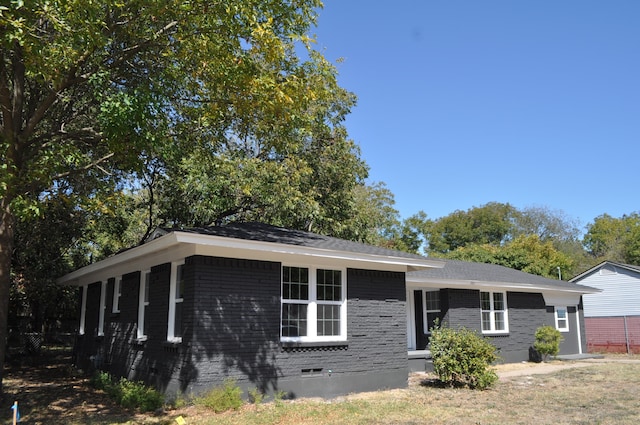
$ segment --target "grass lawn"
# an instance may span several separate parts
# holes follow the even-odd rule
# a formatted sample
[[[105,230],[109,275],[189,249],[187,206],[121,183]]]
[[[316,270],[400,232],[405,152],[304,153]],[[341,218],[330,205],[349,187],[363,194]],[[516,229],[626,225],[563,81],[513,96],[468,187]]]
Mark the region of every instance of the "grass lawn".
[[[332,402],[308,401],[273,403],[256,406],[247,406],[241,410],[212,416],[193,410],[191,416],[189,410],[184,412],[187,424],[411,424],[640,424],[640,365],[612,363],[567,370],[548,375],[534,375],[502,380],[492,389],[485,391],[442,388],[418,384],[404,390],[394,390],[348,396]]]
[[[183,416],[187,425],[222,424],[312,424],[317,425],[330,424],[640,424],[640,365],[615,362],[563,370],[551,374],[519,376],[501,380],[491,389],[484,391],[461,389],[440,388],[428,380],[412,379],[408,389],[355,394],[328,401],[313,399],[269,402],[257,405],[246,405],[238,410],[219,414],[215,414],[200,407],[191,406],[158,414],[138,414],[113,405],[106,396],[88,387],[87,382],[78,378],[51,377],[49,382],[45,375],[22,373],[18,370],[11,371],[5,383],[11,397],[22,400],[21,412],[25,423],[104,424],[175,424],[176,416]],[[4,420],[5,416],[0,419],[0,424],[12,423]],[[56,394],[55,385],[60,387]]]

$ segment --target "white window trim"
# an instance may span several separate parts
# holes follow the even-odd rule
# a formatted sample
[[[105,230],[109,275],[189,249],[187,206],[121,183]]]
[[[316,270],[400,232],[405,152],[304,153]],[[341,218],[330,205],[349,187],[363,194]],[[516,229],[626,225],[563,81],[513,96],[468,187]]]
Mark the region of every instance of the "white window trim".
[[[119,276],[115,278],[114,283],[113,298],[112,313],[120,313],[119,302],[120,302],[122,287],[122,276]]]
[[[147,278],[150,277],[150,270],[145,270],[140,273],[139,295],[138,315],[137,338],[139,340],[147,340],[147,335],[143,332],[145,324],[145,311],[149,304],[148,300],[145,303],[145,289],[147,285]]]
[[[105,313],[106,307],[106,300],[107,284],[106,280],[101,282],[100,305],[99,316],[97,336],[104,336]]]
[[[176,298],[177,272],[179,266],[184,265],[184,260],[173,262],[171,264],[170,282],[169,303],[167,335],[167,341],[174,343],[182,343],[182,337],[175,337],[175,321],[176,303],[183,302],[183,298]]]
[[[84,335],[85,333],[86,315],[87,293],[88,289],[88,285],[83,285],[82,288],[82,294],[81,309],[80,318],[79,331],[79,335]]]
[[[280,269],[280,291],[281,295],[280,320],[280,329],[282,326],[282,304],[307,304],[307,336],[297,337],[286,337],[282,336],[282,328],[280,331],[280,338],[281,342],[339,342],[347,340],[347,272],[346,268],[305,264],[300,264],[282,263]],[[309,300],[289,300],[282,297],[283,284],[282,279],[282,271],[283,267],[290,267],[307,268],[309,271]],[[335,270],[341,272],[341,301],[322,301],[318,303],[317,298],[317,269],[328,270]],[[322,336],[317,336],[317,308],[318,304],[325,305],[340,305],[340,335]]]
[[[568,332],[570,331],[568,306],[555,306],[554,309],[554,313],[556,329],[561,332]],[[565,312],[565,317],[564,319],[560,319],[558,316],[558,309],[563,309]],[[559,320],[563,320],[565,321],[566,326],[564,327],[560,327],[559,322]]]
[[[508,306],[507,301],[507,292],[503,291],[481,291],[478,295],[480,298],[480,315],[481,333],[484,335],[501,335],[509,333]],[[504,312],[505,330],[495,330],[495,312]],[[495,310],[494,305],[494,299],[493,294],[502,292],[504,303],[504,310]],[[490,324],[491,330],[486,330],[482,329],[482,312],[490,312]],[[481,292],[485,292],[489,293],[490,305],[490,310],[482,310]]]
[[[440,294],[441,296],[440,289],[428,290],[422,290],[423,296],[422,294],[423,310],[423,330],[424,334],[430,334],[430,330],[428,328],[428,313],[441,313],[441,304],[440,309],[436,310],[427,310],[427,292],[438,292],[439,296],[439,304],[441,303]]]

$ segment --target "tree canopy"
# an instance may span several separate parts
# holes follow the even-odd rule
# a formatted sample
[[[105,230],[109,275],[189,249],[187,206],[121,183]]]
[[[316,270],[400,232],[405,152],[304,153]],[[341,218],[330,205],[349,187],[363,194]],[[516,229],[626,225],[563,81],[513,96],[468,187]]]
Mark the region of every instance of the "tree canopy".
[[[342,122],[356,98],[337,84],[335,67],[316,51],[308,33],[315,21],[320,0],[281,1],[243,0],[235,2],[134,0],[128,1],[33,0],[29,2],[15,1],[0,6],[0,324],[0,359],[4,359],[11,266],[15,243],[16,224],[31,215],[44,214],[43,200],[67,196],[95,213],[105,209],[129,184],[146,184],[142,200],[149,208],[147,227],[160,218],[181,223],[208,223],[244,215],[265,214],[276,222],[294,211],[295,224],[339,231],[338,221],[330,218],[343,208],[339,194],[353,190],[366,176],[367,169],[354,144],[348,140]],[[159,204],[156,191],[175,189],[188,200],[206,200],[214,213],[202,211],[178,201]],[[282,203],[284,213],[269,207]],[[332,161],[343,161],[344,168],[337,167]]]
[[[599,262],[604,260],[608,260],[631,264],[640,264],[640,214],[636,213],[632,213],[618,218],[605,214],[596,217],[593,222],[587,226],[587,231],[584,237],[584,245],[588,252]]]

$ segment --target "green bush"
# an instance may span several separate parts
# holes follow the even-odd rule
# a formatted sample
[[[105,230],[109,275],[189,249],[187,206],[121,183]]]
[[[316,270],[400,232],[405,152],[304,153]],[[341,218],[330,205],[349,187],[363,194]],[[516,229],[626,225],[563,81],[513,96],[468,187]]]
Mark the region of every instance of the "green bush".
[[[538,328],[535,333],[534,349],[543,357],[543,361],[546,362],[549,356],[556,356],[559,352],[560,344],[563,339],[562,334],[553,326],[546,325]]]
[[[139,382],[130,381],[123,377],[119,381],[115,381],[110,374],[103,372],[99,372],[93,377],[92,382],[93,386],[104,391],[120,405],[126,408],[133,408],[138,409],[142,412],[154,411],[163,406],[163,397],[158,391]]]
[[[430,339],[430,347],[435,372],[443,383],[453,386],[458,385],[466,386],[470,388],[485,389],[491,386],[498,378],[495,372],[490,368],[491,364],[497,360],[496,348],[487,339],[482,337],[475,332],[465,328],[455,329],[444,327],[434,327]]]
[[[217,413],[233,409],[237,409],[242,406],[244,402],[242,399],[242,390],[237,385],[235,380],[227,379],[222,386],[216,387],[195,400],[195,404],[204,406],[212,410]]]
[[[264,395],[257,387],[248,391],[249,399],[253,404],[261,404],[264,399]]]

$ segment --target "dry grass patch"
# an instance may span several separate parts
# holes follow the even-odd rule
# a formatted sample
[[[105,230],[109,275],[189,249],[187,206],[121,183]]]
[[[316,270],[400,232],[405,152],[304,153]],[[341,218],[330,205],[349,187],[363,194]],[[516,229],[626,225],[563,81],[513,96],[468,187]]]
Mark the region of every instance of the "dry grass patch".
[[[549,375],[522,376],[498,382],[493,389],[482,391],[444,388],[434,385],[433,379],[426,379],[405,389],[356,394],[330,401],[298,400],[244,407],[238,411],[215,415],[202,411],[184,412],[188,424],[200,425],[217,424],[279,424],[283,425],[310,424],[476,424],[640,424],[640,408],[637,402],[637,396],[640,392],[640,365],[612,363],[566,370]]]
[[[522,364],[501,366],[503,372],[518,368],[530,373],[499,380],[492,389],[482,391],[463,389],[442,388],[432,375],[412,375],[409,388],[403,389],[354,394],[329,401],[314,399],[272,402],[256,405],[246,404],[238,410],[217,414],[201,407],[193,406],[166,412],[162,415],[141,415],[115,406],[103,393],[93,391],[82,377],[62,376],[61,369],[42,369],[37,373],[26,368],[11,371],[6,382],[10,398],[21,400],[23,408],[22,412],[26,423],[105,424],[175,424],[174,418],[181,414],[188,425],[231,424],[253,425],[279,424],[283,425],[306,424],[322,425],[329,424],[554,424],[640,424],[640,407],[637,396],[640,392],[640,363],[623,363],[625,359],[613,363],[590,364],[586,367],[568,369],[548,374],[534,374],[532,371],[546,365]]]

